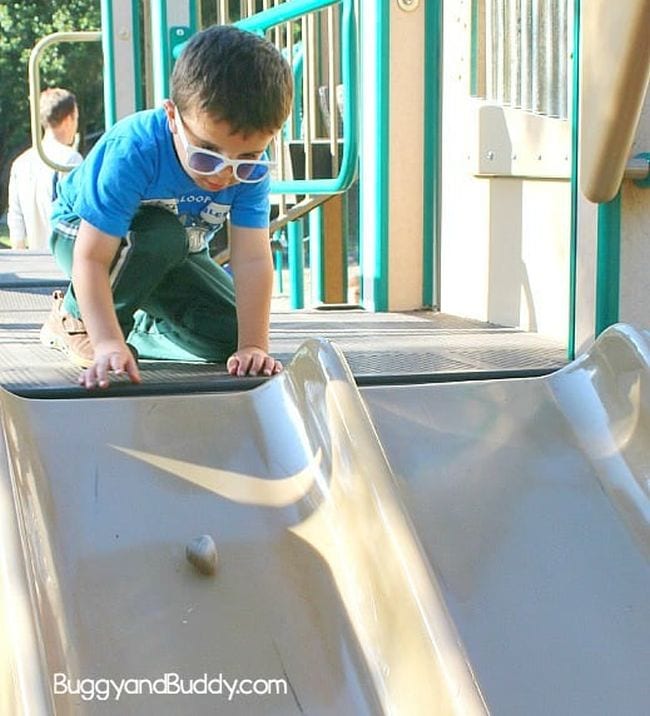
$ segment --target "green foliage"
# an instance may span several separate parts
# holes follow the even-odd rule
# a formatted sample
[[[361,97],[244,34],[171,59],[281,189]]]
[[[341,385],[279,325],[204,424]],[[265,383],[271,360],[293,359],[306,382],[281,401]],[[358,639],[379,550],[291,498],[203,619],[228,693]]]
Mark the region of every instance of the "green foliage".
[[[41,38],[54,32],[92,30],[100,30],[100,0],[66,0],[60,3],[49,0],[15,0],[0,3],[0,213],[4,212],[6,205],[6,186],[11,160],[30,143],[29,89],[28,84],[28,62],[31,49]],[[82,138],[88,133],[103,129],[103,103],[101,43],[65,43],[51,46],[45,53],[41,65],[41,87],[61,86],[75,92],[80,108],[80,131]]]

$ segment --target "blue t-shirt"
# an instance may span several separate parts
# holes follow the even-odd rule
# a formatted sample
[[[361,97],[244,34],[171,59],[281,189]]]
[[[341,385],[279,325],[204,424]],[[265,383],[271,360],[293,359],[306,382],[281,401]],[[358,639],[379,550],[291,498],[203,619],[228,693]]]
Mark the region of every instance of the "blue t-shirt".
[[[176,213],[183,226],[197,228],[203,232],[211,233],[221,227],[228,214],[233,225],[254,228],[266,228],[269,222],[269,177],[256,184],[236,184],[214,193],[197,186],[183,169],[176,154],[164,109],[139,111],[121,120],[105,133],[81,164],[61,182],[58,197],[53,209],[53,225],[81,218],[105,233],[120,237],[125,236],[136,213],[141,205],[160,205]]]

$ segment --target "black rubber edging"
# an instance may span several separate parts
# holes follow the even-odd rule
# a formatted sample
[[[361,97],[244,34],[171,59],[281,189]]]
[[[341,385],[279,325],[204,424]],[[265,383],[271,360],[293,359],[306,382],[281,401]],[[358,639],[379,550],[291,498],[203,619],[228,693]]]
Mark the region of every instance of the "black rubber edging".
[[[475,382],[493,380],[517,379],[541,377],[555,372],[564,366],[553,366],[536,368],[476,371],[445,372],[424,374],[393,374],[389,375],[373,374],[355,376],[355,380],[358,387],[382,386],[382,387],[461,382]]]
[[[133,384],[126,382],[112,383],[107,389],[96,389],[88,390],[78,385],[62,386],[3,386],[5,390],[17,396],[30,399],[74,399],[161,396],[214,393],[225,393],[251,390],[269,381],[269,377],[250,376],[244,377],[225,376],[202,381]],[[385,387],[434,384],[460,382],[471,382],[542,377],[558,370],[558,366],[524,369],[415,374],[371,374],[354,376],[357,386],[361,388],[374,386]]]

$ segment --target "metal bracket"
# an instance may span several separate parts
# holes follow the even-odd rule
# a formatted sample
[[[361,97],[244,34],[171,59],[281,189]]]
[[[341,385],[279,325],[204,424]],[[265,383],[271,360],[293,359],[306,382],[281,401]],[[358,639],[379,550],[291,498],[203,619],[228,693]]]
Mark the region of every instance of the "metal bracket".
[[[627,165],[625,173],[625,178],[629,178],[634,180],[635,185],[644,188],[650,187],[650,153],[641,153],[634,156]]]
[[[420,0],[397,0],[397,4],[400,9],[404,11],[409,12],[416,10],[420,4]]]
[[[187,26],[182,26],[181,25],[169,27],[169,43],[170,67],[173,67],[174,63],[178,58],[182,50],[192,35],[191,28]]]

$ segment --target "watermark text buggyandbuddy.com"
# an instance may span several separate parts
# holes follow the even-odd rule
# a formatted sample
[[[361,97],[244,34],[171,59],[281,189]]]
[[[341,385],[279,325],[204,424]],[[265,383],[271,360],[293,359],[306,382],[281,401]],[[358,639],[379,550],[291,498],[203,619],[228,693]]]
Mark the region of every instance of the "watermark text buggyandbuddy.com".
[[[55,695],[75,695],[86,701],[119,701],[123,695],[136,696],[167,695],[213,695],[223,697],[230,701],[239,696],[268,696],[287,695],[288,687],[285,679],[274,679],[226,678],[222,673],[211,675],[205,673],[198,677],[184,677],[175,672],[168,672],[157,678],[124,678],[118,679],[98,677],[94,678],[70,678],[65,673],[55,672],[53,676],[53,691]]]

